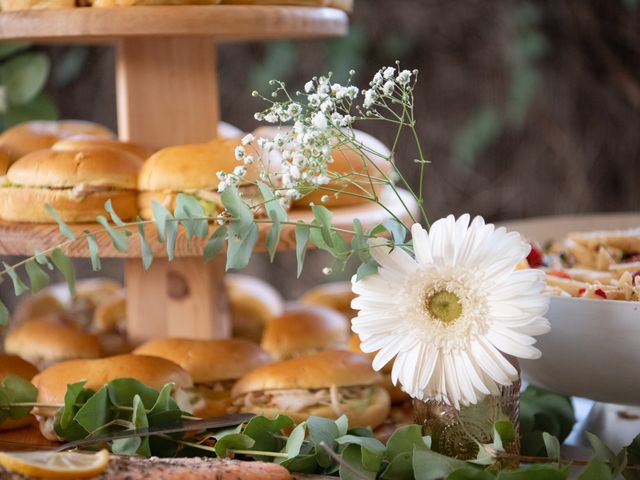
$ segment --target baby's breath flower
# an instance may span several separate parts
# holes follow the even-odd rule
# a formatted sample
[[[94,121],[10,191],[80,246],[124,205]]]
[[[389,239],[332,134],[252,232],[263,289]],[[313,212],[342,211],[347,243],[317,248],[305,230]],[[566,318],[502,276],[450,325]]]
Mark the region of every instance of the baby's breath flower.
[[[241,141],[242,145],[246,145],[252,143],[255,139],[254,135],[250,133],[243,137]]]
[[[329,201],[329,196],[325,194],[321,198],[321,202],[325,203]]]
[[[411,72],[408,70],[402,70],[404,71],[400,72],[396,78],[397,83],[404,86],[408,84],[410,80],[411,76]]]
[[[396,70],[395,68],[390,66],[391,67],[386,67],[383,72],[383,75],[384,79],[388,79],[392,78],[395,74]]]
[[[264,116],[264,121],[268,122],[269,123],[276,123],[280,120],[279,119],[278,115],[274,112],[270,112],[265,115]]]
[[[395,82],[392,80],[388,80],[384,85],[382,90],[385,95],[392,95],[393,92],[395,88]]]
[[[236,160],[241,161],[239,160],[243,160],[246,155],[246,152],[244,147],[242,146],[236,146],[234,151]]]
[[[236,166],[233,171],[233,175],[241,178],[242,177],[246,174],[246,168],[243,166]]]
[[[306,93],[309,93],[313,91],[314,90],[314,86],[313,81],[309,81],[305,83],[304,89]]]
[[[317,112],[312,118],[311,122],[313,126],[319,130],[323,130],[327,129],[328,123],[327,125],[327,120],[325,116],[322,112]]]
[[[253,164],[254,160],[253,156],[251,155],[247,155],[244,159],[243,163],[245,164],[243,165],[249,165]]]
[[[374,104],[377,99],[377,95],[374,90],[375,89],[370,89],[364,91],[365,98],[364,99],[363,105],[365,108],[369,108]]]
[[[332,274],[332,269],[328,267],[324,267],[322,270],[323,275],[327,276]]]

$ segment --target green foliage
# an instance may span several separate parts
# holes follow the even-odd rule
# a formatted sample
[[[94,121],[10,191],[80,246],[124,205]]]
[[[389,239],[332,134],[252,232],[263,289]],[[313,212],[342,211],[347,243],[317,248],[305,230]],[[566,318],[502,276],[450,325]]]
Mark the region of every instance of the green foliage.
[[[310,235],[310,227],[300,220],[295,227],[296,248],[297,270],[297,277],[299,278],[302,272],[305,258],[308,246]]]
[[[261,88],[268,83],[271,79],[278,78],[286,80],[290,77],[298,60],[299,55],[297,46],[294,42],[288,41],[277,41],[265,44],[265,55],[263,61],[258,65],[252,68],[250,72],[250,85],[253,90]]]
[[[288,222],[288,217],[286,211],[277,199],[272,189],[263,183],[258,181],[258,186],[262,194],[264,201],[264,207],[266,210],[268,217],[271,221],[272,225],[266,240],[267,249],[269,253],[272,262],[274,258],[280,238],[283,227],[283,222]]]
[[[8,419],[16,420],[27,416],[31,410],[31,407],[23,407],[13,406],[14,403],[30,403],[36,401],[38,393],[36,388],[28,381],[17,375],[7,375],[0,384],[0,424]]]
[[[521,394],[520,416],[521,450],[524,455],[546,455],[545,442],[543,438],[543,431],[558,438],[561,443],[570,433],[575,423],[574,411],[569,397],[556,394],[534,386],[530,386]]]

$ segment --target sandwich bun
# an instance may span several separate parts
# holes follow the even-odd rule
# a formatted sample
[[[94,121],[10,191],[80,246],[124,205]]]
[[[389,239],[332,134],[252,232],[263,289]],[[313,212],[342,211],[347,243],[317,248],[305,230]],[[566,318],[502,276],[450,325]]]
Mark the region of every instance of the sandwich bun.
[[[16,375],[30,381],[38,372],[38,369],[33,365],[18,356],[6,354],[0,354],[0,382],[1,384],[8,375]],[[32,422],[32,416],[27,416],[24,418],[16,420],[8,418],[3,422],[0,423],[0,431],[15,429],[28,425]]]
[[[174,394],[192,386],[192,381],[190,375],[178,365],[168,360],[157,357],[125,354],[101,359],[87,359],[71,360],[54,365],[44,370],[33,378],[32,382],[38,390],[38,403],[45,404],[63,404],[68,385],[82,381],[86,381],[84,387],[95,391],[111,381],[121,378],[134,378],[152,389],[159,390],[167,383],[175,383]],[[48,407],[35,407],[33,413],[39,421],[40,432],[49,440],[60,440],[53,428],[54,422],[59,409]]]
[[[389,362],[381,369],[382,377],[381,384],[388,392],[393,404],[405,403],[411,401],[411,397],[406,392],[402,391],[398,385],[394,385],[391,379],[391,371],[393,366],[393,362]],[[368,357],[372,363],[375,353],[364,353],[360,348],[360,338],[356,333],[352,333],[349,342],[349,350],[358,353],[368,356]]]
[[[144,164],[139,174],[138,187],[140,191],[173,192],[185,192],[201,190],[216,190],[220,181],[216,174],[220,171],[230,172],[241,163],[235,159],[235,149],[239,144],[238,139],[221,139],[215,139],[208,143],[172,146],[160,150],[151,156]],[[259,168],[255,163],[247,169],[247,181],[256,181],[259,177]]]
[[[194,414],[205,417],[224,415],[228,413],[231,403],[230,387],[238,378],[251,371],[272,361],[271,357],[257,345],[249,341],[241,339],[223,339],[201,340],[174,338],[164,338],[150,341],[137,348],[134,353],[161,357],[173,361],[190,373],[194,382],[194,388],[198,395],[203,401],[202,407],[196,409]]]
[[[20,325],[34,318],[51,315],[62,315],[65,311],[65,306],[50,290],[46,289],[35,294],[27,295],[19,299],[12,315],[11,325],[15,327]]]
[[[57,151],[82,151],[95,148],[104,148],[113,149],[126,152],[135,156],[142,161],[146,160],[153,152],[153,150],[145,146],[129,142],[121,141],[114,139],[90,136],[91,135],[79,135],[60,140],[52,146],[52,150]]]
[[[358,151],[348,144],[344,144],[332,151],[333,163],[328,165],[329,172],[336,175],[347,174],[351,172],[368,173],[373,177],[381,178],[380,170],[387,178],[393,171],[393,165],[387,160],[391,153],[383,143],[368,133],[358,130],[354,130],[355,140],[364,145],[370,150],[377,153],[366,153],[366,158]],[[371,184],[367,177],[358,181],[358,186],[347,184],[335,179],[325,186],[321,186],[292,203],[294,207],[308,207],[310,203],[327,206],[327,208],[361,204],[369,201],[365,198],[361,198],[350,194],[362,195],[366,192],[372,193]],[[254,136],[273,140],[278,133],[286,133],[291,127],[262,126],[253,131]],[[384,189],[387,183],[373,180],[373,190],[379,195]],[[321,201],[324,194],[330,198],[325,202]],[[340,194],[336,195],[333,189],[342,190]]]
[[[388,393],[379,384],[382,377],[372,369],[369,359],[365,356],[351,352],[336,350],[328,350],[318,354],[267,365],[250,372],[237,382],[232,389],[232,398],[240,400],[244,396],[255,392],[278,391],[285,396],[287,390],[310,390],[329,389],[333,387],[369,387],[370,395],[368,403],[360,408],[341,402],[339,413],[332,406],[317,404],[300,409],[283,409],[270,406],[244,405],[238,408],[240,412],[249,412],[273,418],[280,414],[290,416],[297,423],[306,420],[311,414],[336,419],[342,414],[347,414],[351,426],[368,426],[375,427],[383,423],[389,412],[390,404]]]
[[[27,154],[42,149],[47,149],[53,146],[58,140],[78,135],[89,135],[102,138],[113,138],[115,134],[106,128],[93,122],[73,120],[53,121],[44,121],[40,120],[21,123],[7,130],[0,135],[0,149],[8,155],[10,164]],[[2,0],[2,10],[7,10],[6,4],[26,5],[19,9],[31,8],[32,0]],[[60,0],[64,3],[68,0]],[[47,3],[40,3],[41,6]]]
[[[227,274],[224,278],[228,296],[233,330],[233,336],[243,338],[257,342],[261,340],[265,326],[272,320],[284,312],[284,302],[279,292],[267,282],[254,276],[239,274]]]
[[[357,296],[352,290],[351,282],[331,282],[316,286],[308,290],[300,297],[299,302],[306,305],[317,305],[331,308],[340,312],[346,316],[349,320],[358,315],[357,312],[351,308],[351,301]]]
[[[257,368],[272,362],[272,358],[255,343],[242,339],[214,339],[208,340],[177,338],[162,338],[149,341],[134,350],[134,354],[157,356],[170,360],[188,371],[195,383],[206,383],[224,380],[237,379]]]
[[[17,355],[27,360],[42,369],[61,361],[78,358],[98,358],[101,353],[98,338],[94,335],[85,332],[74,326],[61,323],[56,317],[48,316],[30,320],[9,332],[5,338],[4,345],[5,352]]]
[[[4,150],[0,150],[0,176],[4,176],[6,173],[8,169],[10,164],[8,155]]]
[[[122,378],[133,378],[158,391],[167,383],[173,383],[179,388],[190,388],[193,383],[189,373],[173,362],[162,358],[143,355],[126,354],[99,359],[79,359],[62,362],[45,369],[33,378],[32,382],[39,390],[38,402],[47,404],[63,402],[68,385],[82,380],[86,380],[85,388],[96,390],[115,379]]]
[[[349,337],[349,328],[347,318],[337,311],[325,307],[295,304],[287,307],[284,314],[271,320],[266,326],[262,337],[261,346],[276,359],[283,360],[316,353],[321,350],[335,348],[346,348]]]
[[[66,151],[40,150],[26,155],[12,165],[5,176],[10,185],[0,188],[0,218],[8,221],[54,223],[53,219],[46,209],[44,204],[50,204],[59,214],[64,222],[92,222],[99,215],[105,213],[104,206],[105,202],[110,199],[115,210],[123,220],[130,220],[136,216],[136,177],[141,164],[140,158],[126,152],[107,148],[93,148],[82,151]]]

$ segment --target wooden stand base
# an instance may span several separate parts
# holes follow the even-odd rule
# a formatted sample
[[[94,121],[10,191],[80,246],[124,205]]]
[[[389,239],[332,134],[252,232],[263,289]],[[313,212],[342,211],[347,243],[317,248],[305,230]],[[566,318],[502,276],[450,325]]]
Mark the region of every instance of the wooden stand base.
[[[222,255],[207,264],[203,264],[202,257],[188,257],[175,259],[171,262],[160,258],[155,259],[149,270],[145,272],[139,259],[127,259],[125,265],[125,274],[127,293],[127,326],[129,339],[134,346],[152,338],[162,337],[213,338],[228,338],[231,333],[231,325],[229,317],[227,299],[224,283],[224,268],[226,260]]]

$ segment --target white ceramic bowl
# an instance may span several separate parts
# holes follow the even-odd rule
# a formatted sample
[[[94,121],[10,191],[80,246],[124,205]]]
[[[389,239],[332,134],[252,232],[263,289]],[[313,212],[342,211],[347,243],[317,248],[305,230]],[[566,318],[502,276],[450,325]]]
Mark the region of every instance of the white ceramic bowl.
[[[547,317],[553,326],[549,333],[538,338],[537,345],[543,353],[541,360],[521,362],[524,378],[532,383],[558,392],[589,398],[603,402],[632,405],[640,405],[640,302],[611,301],[576,298],[552,297],[550,308]],[[640,214],[599,214],[541,218],[502,223],[510,230],[517,230],[529,238],[542,242],[554,238],[561,238],[569,232],[628,228],[640,226]]]

